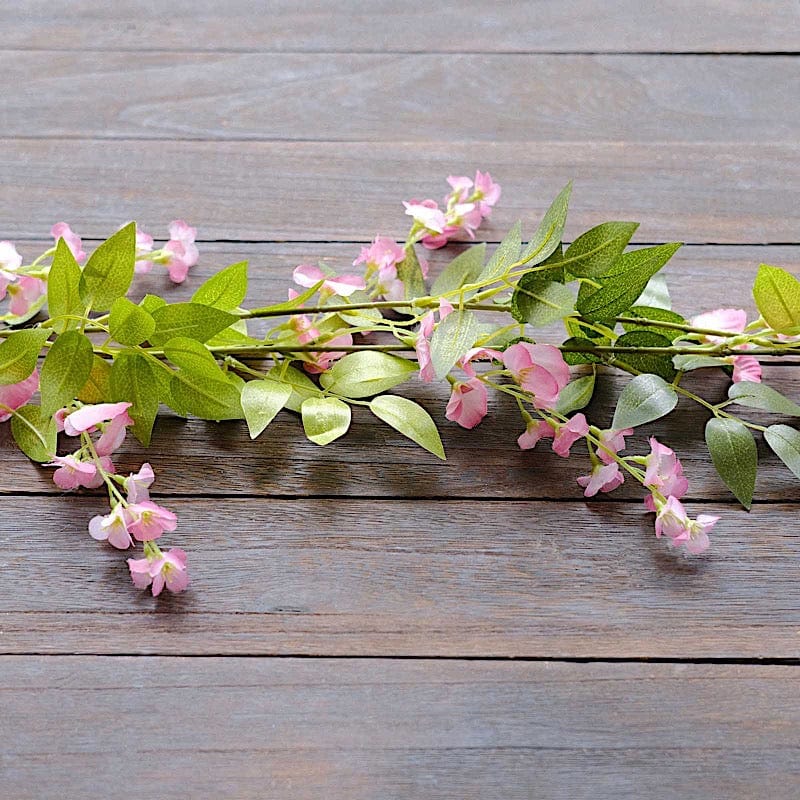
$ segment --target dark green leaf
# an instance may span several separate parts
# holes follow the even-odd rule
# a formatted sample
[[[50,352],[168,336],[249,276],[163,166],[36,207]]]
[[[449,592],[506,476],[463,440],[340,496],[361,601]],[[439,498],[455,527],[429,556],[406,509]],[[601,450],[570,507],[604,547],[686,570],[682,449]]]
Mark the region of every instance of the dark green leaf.
[[[81,276],[81,270],[71,251],[63,239],[59,238],[47,281],[47,295],[48,311],[51,318],[67,315],[79,317],[83,315],[85,308],[79,292],[79,287]],[[64,319],[53,322],[52,328],[58,333],[77,327],[80,323],[80,319]]]
[[[135,261],[135,240],[136,224],[131,222],[100,245],[89,258],[82,272],[79,283],[79,293],[84,305],[98,311],[106,311],[110,309],[113,301],[127,293],[133,278]]]
[[[595,376],[593,372],[592,374],[580,377],[570,382],[561,392],[556,406],[555,411],[563,415],[567,415],[584,408],[588,405],[593,396],[595,385]]]
[[[123,401],[133,403],[127,412],[134,421],[133,432],[137,439],[145,446],[149,446],[152,431],[159,405],[159,398],[162,393],[163,378],[160,381],[156,371],[163,371],[168,378],[166,371],[154,364],[143,354],[134,350],[119,353],[113,363],[109,380],[112,398],[116,402]]]
[[[17,331],[9,334],[7,338],[0,343],[0,385],[8,385],[23,381],[33,373],[42,349],[50,334],[48,330],[37,328]]]
[[[605,222],[591,229],[580,236],[569,246],[564,254],[564,265],[569,273],[578,277],[599,277],[610,273],[619,259],[639,225],[633,222]]]
[[[77,331],[66,331],[57,338],[49,349],[41,369],[40,386],[42,414],[51,415],[73,401],[87,381],[92,369],[94,357],[92,344],[85,335]]]
[[[757,470],[757,448],[752,434],[747,427],[737,420],[729,418],[713,418],[708,421],[705,431],[705,439],[716,470],[726,485],[745,508],[750,509],[754,490]]]
[[[88,379],[77,395],[77,399],[86,404],[96,404],[109,401],[112,396],[110,385],[110,377],[112,362],[106,360],[98,355],[94,355],[92,366]]]
[[[175,337],[185,337],[201,342],[205,342],[237,321],[238,317],[223,310],[196,303],[176,303],[156,309],[151,313],[157,325],[154,332],[149,338],[154,346],[159,347]]]
[[[545,326],[574,312],[575,297],[570,289],[562,283],[554,282],[536,272],[529,272],[521,277],[514,291],[511,302],[511,314],[518,322],[530,324],[535,327]]]
[[[612,428],[616,429],[633,428],[661,418],[673,410],[677,403],[678,397],[674,389],[662,378],[653,374],[635,376],[626,386],[622,392],[618,401],[612,424]]]
[[[651,353],[615,353],[614,358],[614,364],[624,364],[639,372],[657,374],[669,382],[675,378],[676,372],[671,355]],[[664,336],[651,330],[635,330],[621,336],[616,340],[615,345],[621,347],[654,348],[671,347],[672,341]]]
[[[596,355],[590,352],[583,353],[575,352],[564,352],[563,356],[567,364],[571,366],[589,363],[602,363],[603,359]],[[564,347],[591,348],[597,345],[609,345],[610,341],[607,339],[593,340],[580,337],[571,337],[563,342]]]
[[[665,322],[682,325],[686,325],[686,320],[680,315],[670,310],[657,307],[633,306],[629,312],[629,316],[660,322]],[[640,323],[621,323],[626,331],[639,330],[650,330],[668,337],[672,341],[683,335],[683,331],[672,328],[662,327],[656,324],[651,325],[644,322]]]

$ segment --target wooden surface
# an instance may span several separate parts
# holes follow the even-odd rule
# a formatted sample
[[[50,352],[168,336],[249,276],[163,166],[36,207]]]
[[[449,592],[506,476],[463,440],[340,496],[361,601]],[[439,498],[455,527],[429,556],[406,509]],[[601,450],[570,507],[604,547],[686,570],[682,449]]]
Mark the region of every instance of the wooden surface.
[[[0,798],[29,798],[432,798],[796,798],[799,794],[800,486],[764,447],[754,511],[741,512],[711,469],[701,440],[705,414],[688,404],[669,420],[645,427],[631,447],[642,453],[654,433],[679,450],[690,479],[689,510],[722,514],[711,552],[696,559],[678,556],[656,539],[634,486],[587,505],[574,481],[584,462],[515,449],[520,426],[513,408],[496,398],[486,422],[470,433],[444,422],[445,465],[357,411],[349,436],[323,450],[303,440],[297,418],[285,414],[254,444],[240,423],[210,424],[163,414],[148,452],[128,442],[118,460],[124,471],[149,458],[159,477],[153,489],[181,518],[172,540],[190,551],[193,585],[189,593],[155,599],[131,587],[120,555],[88,538],[85,522],[104,506],[101,494],[62,497],[46,472],[23,459],[0,428]],[[3,4],[0,123],[0,236],[36,256],[52,223],[64,218],[92,243],[133,217],[155,234],[179,216],[200,228],[202,262],[181,288],[150,274],[136,288],[185,300],[204,277],[230,262],[251,260],[251,303],[283,299],[295,264],[317,260],[344,269],[375,233],[404,236],[403,198],[443,194],[445,175],[487,168],[503,186],[503,199],[481,237],[495,243],[518,217],[530,232],[552,196],[572,177],[576,183],[567,238],[604,219],[640,220],[636,243],[689,242],[667,269],[676,308],[689,315],[723,304],[754,309],[748,286],[761,261],[800,271],[799,8],[796,2],[521,2],[428,4],[295,2],[14,2]],[[592,415],[605,424],[625,378],[604,372]],[[402,389],[442,420],[447,391],[413,382]],[[766,369],[769,384],[800,400],[798,369],[782,363]],[[725,382],[698,373],[686,383],[722,398]],[[458,247],[430,258],[435,271]]]

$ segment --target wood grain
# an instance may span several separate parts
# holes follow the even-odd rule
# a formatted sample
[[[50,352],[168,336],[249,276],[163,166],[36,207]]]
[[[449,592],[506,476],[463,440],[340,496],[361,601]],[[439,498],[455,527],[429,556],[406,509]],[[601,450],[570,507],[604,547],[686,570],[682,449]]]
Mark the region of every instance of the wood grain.
[[[800,72],[794,57],[644,56],[421,55],[313,54],[26,52],[0,52],[0,69],[8,85],[0,111],[0,128],[5,136],[230,140],[427,141],[440,139],[445,130],[456,141],[585,142],[796,142],[800,111],[785,98],[800,95]]]
[[[159,798],[280,797],[360,800],[381,797],[427,799],[499,797],[521,800],[534,796],[566,800],[655,797],[678,800],[715,796],[747,800],[766,791],[775,798],[795,798],[799,716],[797,670],[788,667],[501,663],[316,660],[133,658],[5,658],[0,661],[4,710],[0,726],[6,746],[0,760],[7,795],[18,800],[104,796],[113,785],[115,799],[146,797],[156,784]]]
[[[454,143],[450,141],[419,143],[127,142],[11,139],[0,141],[0,170],[5,178],[0,190],[3,238],[41,238],[55,220],[67,219],[86,237],[106,237],[125,220],[136,218],[145,228],[163,228],[165,221],[181,216],[201,226],[204,238],[229,240],[364,241],[377,232],[403,239],[408,229],[400,200],[445,193],[445,175],[487,168],[503,186],[504,196],[484,235],[496,241],[521,217],[528,236],[558,191],[573,177],[576,183],[566,238],[609,218],[640,220],[639,242],[674,240],[698,243],[797,243],[800,221],[800,144],[708,144]]]
[[[187,550],[194,583],[189,592],[155,599],[131,586],[123,554],[89,538],[86,525],[105,505],[97,498],[21,498],[2,503],[0,541],[4,590],[0,598],[1,653],[243,654],[668,658],[800,658],[796,573],[800,547],[795,504],[756,505],[750,514],[729,506],[688,505],[691,514],[713,511],[722,514],[707,555],[693,558],[677,553],[653,534],[653,518],[640,504],[459,501],[298,500],[170,499],[164,502],[180,516],[179,530],[163,538]]]
[[[739,0],[666,0],[657,4],[626,0],[613,0],[600,4],[584,0],[503,2],[488,4],[471,0],[436,5],[410,0],[401,5],[385,0],[353,4],[319,0],[271,0],[266,4],[247,0],[229,0],[223,6],[209,1],[176,0],[167,7],[140,0],[121,0],[110,6],[78,0],[12,0],[4,4],[4,46],[27,48],[145,50],[212,50],[384,52],[388,50],[407,52],[667,51],[795,51],[800,49],[800,13],[792,0],[768,0],[756,4]]]

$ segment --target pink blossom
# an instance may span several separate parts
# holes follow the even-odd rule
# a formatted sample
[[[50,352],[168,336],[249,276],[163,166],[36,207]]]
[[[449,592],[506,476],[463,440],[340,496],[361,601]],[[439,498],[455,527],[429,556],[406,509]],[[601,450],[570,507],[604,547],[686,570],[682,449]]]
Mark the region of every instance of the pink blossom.
[[[622,430],[609,429],[601,431],[598,437],[600,441],[606,448],[614,453],[618,453],[625,448],[625,437],[633,435],[633,428],[620,429]],[[601,448],[598,448],[597,453],[600,460],[606,464],[615,463],[613,456]]]
[[[503,353],[493,349],[480,347],[469,350],[457,363],[460,368],[470,377],[475,377],[476,374],[471,362],[477,359],[503,361]]]
[[[657,441],[655,437],[651,437],[649,441],[651,446],[651,452],[646,458],[646,469],[643,483],[645,487],[664,496],[673,496],[677,499],[683,497],[688,489],[688,481],[684,476],[681,462],[675,455],[673,450]],[[644,502],[649,511],[656,511],[656,505],[652,496],[647,496]]]
[[[19,276],[18,282],[7,287],[8,294],[12,297],[9,306],[10,313],[16,316],[21,317],[27,314],[36,302],[43,298],[46,293],[47,289],[46,283],[42,280],[29,276]]]
[[[426,382],[434,381],[435,375],[430,352],[430,339],[432,335],[435,323],[435,311],[430,311],[422,318],[415,344],[415,349],[419,366],[419,373],[420,379]],[[453,310],[453,306],[447,301],[441,298],[438,311],[440,321],[447,317]]]
[[[458,382],[453,385],[451,396],[447,405],[445,417],[449,420],[457,423],[467,429],[471,429],[478,425],[487,413],[487,391],[485,385],[477,378],[473,377],[465,383]]]
[[[579,413],[574,416],[566,423],[559,426],[556,432],[552,448],[555,453],[562,457],[568,457],[570,454],[570,448],[575,442],[586,435],[589,431],[589,426],[584,414]]]
[[[599,492],[609,492],[614,490],[624,482],[624,476],[619,467],[618,463],[613,461],[606,464],[599,463],[594,466],[590,475],[577,477],[577,483],[585,489],[584,494],[587,498],[595,495]]]
[[[149,260],[142,260],[142,257],[153,251],[154,241],[152,236],[139,229],[137,225],[136,232],[136,253],[135,272],[138,274],[145,274],[151,271],[153,266],[153,262]]]
[[[86,254],[82,249],[82,242],[80,237],[73,232],[68,224],[64,222],[58,222],[51,229],[51,234],[57,242],[59,238],[63,239],[77,261],[81,262],[86,258]]]
[[[743,332],[747,323],[746,319],[747,315],[745,309],[720,308],[715,310],[703,313],[692,318],[690,323],[692,327],[729,332],[733,334]],[[714,342],[724,341],[725,337],[708,335],[703,337],[703,341]]]
[[[343,297],[348,297],[358,290],[366,289],[366,283],[362,276],[355,275],[327,276],[320,268],[313,265],[305,264],[297,266],[293,272],[293,279],[297,284],[306,288],[310,288],[322,281],[321,291],[326,293]]]
[[[107,540],[114,548],[125,549],[132,545],[132,540],[128,528],[131,521],[131,517],[121,503],[118,503],[107,516],[95,516],[89,523],[89,534],[96,540]]]
[[[714,526],[720,517],[713,515],[698,515],[697,521],[689,518],[680,500],[673,496],[669,496],[664,503],[659,503],[655,525],[656,537],[664,535],[670,539],[673,546],[684,545],[687,551],[692,554],[700,554],[709,548],[710,544],[708,533]]]
[[[358,258],[353,263],[353,267],[365,262],[367,278],[376,272],[378,276],[377,289],[377,294],[389,300],[402,300],[405,296],[405,287],[397,272],[397,265],[405,259],[405,250],[392,239],[388,237],[377,236],[369,247],[363,247]],[[427,277],[427,262],[419,262],[423,275]]]
[[[344,351],[322,351],[307,354],[311,360],[303,365],[305,370],[310,373],[315,374],[323,372],[330,368],[333,362],[343,357],[347,353]],[[351,334],[346,333],[329,340],[325,342],[326,346],[337,347],[350,347],[353,343],[353,338]]]
[[[177,515],[149,500],[144,500],[128,506],[127,511],[131,518],[127,528],[136,540],[147,541],[160,537],[164,531],[173,531],[177,526]]]
[[[18,276],[15,274],[22,264],[22,257],[17,251],[13,243],[9,241],[0,241],[0,300],[5,298],[7,288],[9,284],[17,280]]]
[[[555,435],[555,430],[549,422],[542,420],[530,420],[527,424],[526,431],[517,438],[519,448],[524,450],[533,449],[542,438],[553,438]]]
[[[14,384],[0,385],[0,422],[4,422],[11,418],[12,412],[25,405],[31,398],[39,388],[39,375],[38,370],[35,370],[29,377],[22,381]]]
[[[478,201],[478,207],[480,212],[483,217],[489,217],[492,207],[496,204],[500,197],[501,193],[501,186],[493,181],[489,172],[482,173],[476,170],[474,199]]]
[[[67,435],[74,436],[86,431],[93,431],[99,423],[112,420],[123,414],[127,417],[127,410],[132,404],[128,402],[119,402],[117,403],[106,403],[91,405],[86,405],[64,417],[64,430]]]
[[[170,278],[174,283],[180,283],[184,281],[190,268],[196,265],[199,259],[199,253],[195,243],[197,233],[196,229],[190,226],[184,220],[175,220],[169,226],[170,239],[162,249],[168,253],[168,258],[166,262]]]
[[[532,344],[525,342],[519,342],[506,349],[503,355],[505,366],[522,388],[534,395],[534,405],[538,408],[551,408],[556,404],[561,390],[568,384],[570,376],[569,368],[559,350],[552,345]]]
[[[186,589],[189,583],[186,552],[179,548],[173,548],[167,551],[159,551],[157,556],[140,559],[127,559],[133,583],[138,588],[144,589],[152,584],[152,596],[159,596],[165,585],[169,591],[177,593]]]
[[[760,383],[762,376],[762,369],[758,360],[752,356],[734,356],[730,359],[733,366],[733,372],[732,379],[734,383],[745,381]]]
[[[129,502],[134,504],[149,500],[149,488],[154,481],[155,476],[151,466],[148,462],[145,462],[137,473],[130,474],[124,481],[124,487],[127,493],[127,498]]]
[[[422,201],[416,200],[412,200],[409,202],[403,202],[406,214],[412,216],[415,222],[421,226],[429,233],[442,233],[446,225],[444,212],[440,210],[437,202],[431,199],[427,199]]]
[[[473,185],[473,181],[468,176],[451,176],[447,176],[447,181],[453,190],[445,201],[447,203],[449,198],[452,198],[454,202],[462,203],[467,202],[470,196],[470,190]]]
[[[92,488],[97,488],[103,484],[103,474],[99,472],[95,463],[91,461],[79,461],[73,454],[62,457],[56,456],[45,466],[58,466],[53,475],[54,483],[60,488],[66,490],[73,490],[79,487]]]
[[[127,427],[135,423],[128,414],[126,410],[112,418],[104,427],[101,435],[95,444],[95,448],[98,455],[103,456],[109,456],[120,447],[124,440],[127,432]]]

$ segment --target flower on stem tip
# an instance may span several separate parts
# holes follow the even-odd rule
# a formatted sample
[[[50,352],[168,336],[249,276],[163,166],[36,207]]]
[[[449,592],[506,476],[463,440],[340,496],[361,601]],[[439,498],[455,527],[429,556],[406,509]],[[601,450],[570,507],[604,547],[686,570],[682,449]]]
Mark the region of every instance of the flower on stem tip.
[[[555,435],[552,447],[553,451],[558,455],[562,457],[569,457],[571,447],[575,442],[588,434],[589,430],[589,426],[584,414],[578,413],[567,422],[558,426]]]
[[[13,243],[9,241],[0,241],[0,300],[5,298],[8,285],[18,279],[16,272],[22,265],[22,257],[17,251]]]
[[[163,248],[166,254],[166,263],[170,279],[177,284],[183,282],[187,276],[189,268],[195,266],[199,259],[199,253],[195,243],[197,233],[196,229],[190,226],[184,220],[176,220],[170,223],[169,230],[170,238]]]
[[[728,331],[733,335],[744,332],[747,322],[747,317],[745,309],[720,308],[693,317],[689,322],[693,327],[724,331]],[[742,381],[761,382],[762,372],[760,363],[754,356],[726,356],[725,361],[733,366],[732,380],[735,384]],[[712,343],[722,343],[726,341],[726,337],[708,334],[704,334],[699,337],[701,342]],[[737,349],[746,350],[751,346],[746,343],[735,345]]]
[[[31,375],[24,380],[14,384],[0,385],[0,422],[5,422],[11,418],[12,412],[26,405],[39,388],[39,373],[36,368]]]
[[[177,516],[172,512],[147,499],[126,506],[130,518],[128,529],[135,539],[139,541],[149,541],[160,537],[164,531],[174,531],[177,526]]]
[[[484,384],[476,376],[465,382],[457,382],[453,384],[451,396],[448,402],[445,415],[448,420],[455,422],[464,428],[469,429],[476,427],[487,413],[487,390]]]
[[[594,466],[590,475],[578,477],[576,482],[585,489],[584,496],[591,497],[595,495],[599,492],[611,492],[624,482],[624,476],[617,462],[612,461],[609,463],[598,463]]]
[[[129,530],[129,526],[132,520],[130,515],[122,503],[117,503],[107,515],[98,515],[92,518],[89,523],[89,534],[98,541],[107,541],[114,547],[118,549],[126,549],[133,544]]]
[[[503,354],[504,364],[520,387],[533,395],[535,407],[542,409],[551,408],[557,403],[560,392],[569,382],[570,374],[569,369],[559,349],[551,345],[533,344],[526,342],[519,342],[507,348]]]
[[[296,267],[293,273],[294,282],[306,288],[311,288],[322,280],[321,294],[336,295],[343,297],[348,297],[358,290],[366,289],[366,284],[362,276],[355,275],[327,276],[320,268],[313,265],[304,264]]]
[[[530,419],[527,423],[526,431],[518,437],[517,442],[519,447],[524,450],[533,449],[542,438],[553,438],[556,432],[552,425],[548,422],[544,420],[538,420]]]
[[[51,227],[51,234],[57,242],[59,238],[63,239],[76,260],[76,261],[81,262],[86,259],[87,254],[83,251],[81,238],[71,230],[70,226],[65,222],[58,222]]]
[[[104,482],[102,473],[94,461],[82,461],[73,454],[61,457],[55,455],[52,461],[44,466],[58,466],[53,475],[54,482],[60,489],[71,490],[81,487],[88,488],[99,488]],[[102,457],[100,461],[100,467],[107,473],[113,474],[115,470],[114,466],[109,457]]]
[[[601,461],[605,464],[615,463],[612,455],[606,451],[611,451],[617,453],[625,448],[625,437],[633,435],[634,432],[632,428],[624,429],[609,429],[600,431],[598,438],[605,449],[597,447],[597,455]]]
[[[702,553],[710,547],[708,532],[714,527],[720,516],[699,514],[696,520],[689,518],[680,500],[670,494],[665,501],[661,500],[657,501],[656,508],[655,532],[657,537],[665,536],[669,538],[672,545],[677,546],[683,545],[687,551],[692,554]]]
[[[154,597],[159,595],[165,586],[170,591],[175,593],[183,591],[188,587],[189,579],[187,568],[187,557],[185,551],[179,548],[162,551],[154,547],[143,559],[127,559],[132,581],[137,588],[144,589],[152,586],[152,593]]]
[[[663,496],[672,496],[677,499],[682,498],[688,489],[688,480],[684,477],[682,465],[673,450],[657,441],[655,437],[651,437],[649,441],[651,448],[651,452],[645,459],[645,465],[646,469],[643,484],[648,489]],[[656,503],[653,495],[648,495],[644,501],[649,511],[656,511]]]

